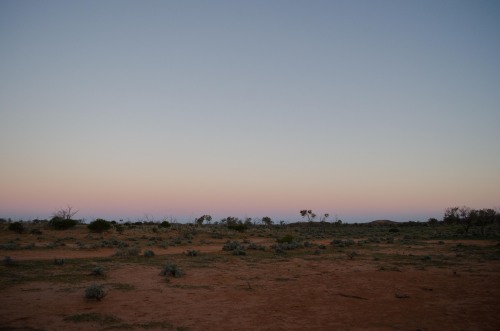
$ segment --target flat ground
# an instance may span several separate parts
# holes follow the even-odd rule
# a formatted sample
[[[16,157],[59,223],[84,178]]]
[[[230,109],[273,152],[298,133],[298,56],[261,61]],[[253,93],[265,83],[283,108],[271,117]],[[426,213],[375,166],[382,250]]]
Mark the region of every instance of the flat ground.
[[[406,227],[390,231],[391,227],[298,227],[252,228],[243,233],[212,226],[197,228],[185,225],[166,228],[148,225],[127,228],[120,234],[114,229],[101,234],[91,233],[82,225],[63,231],[52,230],[43,224],[31,224],[31,228],[41,229],[41,233],[30,234],[30,228],[20,235],[8,230],[5,223],[0,233],[0,256],[11,256],[0,267],[0,330],[328,330],[500,330],[500,249],[498,240],[486,239],[444,238],[451,229],[425,229]],[[101,301],[85,298],[85,290],[92,284],[103,285],[107,295]],[[185,273],[178,278],[159,275],[164,266],[174,263]],[[246,247],[244,256],[222,249],[228,240],[237,241]],[[272,248],[276,241],[288,235],[301,244],[296,247]],[[102,267],[106,275],[92,275],[95,267]],[[144,257],[146,249],[155,252],[153,257]],[[64,259],[64,264],[56,265],[53,259]],[[188,256],[187,251],[196,251],[196,256]]]

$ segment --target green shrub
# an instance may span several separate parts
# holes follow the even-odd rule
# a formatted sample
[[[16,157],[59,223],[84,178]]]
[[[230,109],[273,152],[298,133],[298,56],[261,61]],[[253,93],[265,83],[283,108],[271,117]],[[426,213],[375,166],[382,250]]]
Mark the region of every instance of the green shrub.
[[[120,234],[122,234],[125,229],[125,227],[121,224],[114,224],[115,230]]]
[[[91,274],[95,276],[105,276],[105,272],[104,268],[100,266],[97,266],[92,269]]]
[[[331,245],[333,245],[335,247],[347,247],[355,244],[355,243],[352,239],[342,240],[338,239],[334,239],[333,241],[332,239]]]
[[[184,254],[188,256],[197,256],[199,253],[199,251],[197,250],[187,250]]]
[[[262,245],[259,245],[255,243],[249,243],[247,247],[248,250],[258,250],[265,251],[266,249],[266,247]]]
[[[68,229],[77,225],[78,221],[72,219],[68,219],[57,216],[55,216],[49,221],[49,225],[53,227],[54,229],[59,230],[63,230]]]
[[[16,243],[14,242],[7,242],[9,243],[1,244],[0,245],[0,249],[7,250],[14,250],[22,248]]]
[[[244,249],[244,247],[237,241],[227,241],[223,246],[223,248],[221,248],[225,251],[232,251],[238,249]]]
[[[276,241],[281,244],[284,243],[292,243],[295,239],[293,235],[289,234],[286,235],[281,238],[278,238]]]
[[[20,222],[12,222],[14,223],[10,223],[8,227],[8,230],[17,232],[18,233],[22,233],[24,231],[24,227],[22,223]]]
[[[57,265],[64,265],[65,261],[66,260],[62,259],[55,258],[54,260],[54,264]]]
[[[242,224],[239,223],[235,224],[228,224],[228,229],[233,230],[240,232],[245,232],[248,228],[248,226],[246,224]]]
[[[150,257],[154,257],[155,255],[155,253],[154,252],[150,250],[145,250],[143,254],[144,256],[149,258]]]
[[[231,254],[239,256],[242,255],[246,255],[246,252],[243,246],[240,247],[232,251],[233,253]]]
[[[39,229],[31,229],[30,232],[30,234],[37,235],[41,235],[42,233],[43,232]]]
[[[176,264],[172,264],[168,263],[162,270],[160,273],[160,275],[165,276],[171,276],[175,278],[178,278],[184,275],[184,273]]]
[[[164,221],[162,222],[161,222],[159,226],[164,228],[168,228],[172,225],[167,221]]]
[[[121,248],[116,251],[115,256],[137,256],[139,255],[141,251],[140,248],[135,246],[136,247]]]
[[[109,230],[111,226],[111,223],[103,219],[96,219],[87,226],[88,229],[93,232],[98,233],[100,233]]]
[[[102,285],[101,285],[94,284],[86,288],[85,293],[85,298],[90,299],[95,299],[99,301],[106,295],[106,293]]]
[[[275,251],[277,253],[284,253],[284,251],[289,250],[293,250],[305,247],[300,243],[296,241],[289,242],[291,243],[286,242],[275,244],[271,246]]]
[[[355,251],[351,251],[353,252],[347,253],[347,256],[350,257],[348,258],[352,260],[354,257],[358,256],[358,253]]]

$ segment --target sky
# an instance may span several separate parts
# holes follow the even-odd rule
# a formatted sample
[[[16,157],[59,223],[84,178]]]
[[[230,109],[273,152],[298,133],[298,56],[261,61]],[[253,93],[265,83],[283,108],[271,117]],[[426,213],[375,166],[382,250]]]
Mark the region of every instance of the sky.
[[[79,211],[76,218],[142,219],[190,221],[206,213],[217,219],[229,216],[258,218],[269,215],[273,220],[300,221],[300,209],[312,209],[318,216],[326,213],[345,222],[362,222],[380,219],[425,221],[431,217],[441,219],[446,207],[500,208],[500,1],[389,0],[305,1],[237,1],[23,0],[1,0],[0,11],[0,218],[50,218],[56,210],[70,206]]]

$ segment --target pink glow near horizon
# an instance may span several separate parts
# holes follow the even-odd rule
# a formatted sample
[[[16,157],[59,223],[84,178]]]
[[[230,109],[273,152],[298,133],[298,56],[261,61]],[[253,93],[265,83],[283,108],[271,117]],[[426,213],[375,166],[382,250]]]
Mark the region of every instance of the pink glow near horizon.
[[[173,1],[1,1],[0,122],[0,217],[25,218],[46,217],[69,204],[79,211],[80,217],[141,218],[147,213],[157,218],[173,216],[186,220],[206,213],[219,216],[258,217],[268,215],[289,220],[299,220],[298,210],[306,208],[350,221],[384,218],[398,220],[440,218],[446,206],[466,205],[475,208],[500,208],[500,45],[498,41],[500,6],[494,1],[462,1],[443,6],[433,2],[369,1],[302,1],[277,5],[274,1],[195,2]]]

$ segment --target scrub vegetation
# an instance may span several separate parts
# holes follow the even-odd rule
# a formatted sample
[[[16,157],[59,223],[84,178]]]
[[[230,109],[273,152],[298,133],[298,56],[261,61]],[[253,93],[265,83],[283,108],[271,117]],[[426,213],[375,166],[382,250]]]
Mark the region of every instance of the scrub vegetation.
[[[491,209],[474,210],[466,207],[447,208],[442,220],[430,219],[424,222],[408,222],[400,223],[383,220],[360,224],[347,224],[337,219],[327,222],[328,213],[315,222],[316,215],[311,210],[300,210],[302,221],[290,224],[272,221],[269,217],[241,220],[233,216],[215,222],[210,215],[203,215],[187,225],[168,220],[156,221],[119,222],[96,219],[92,227],[76,220],[74,226],[66,228],[55,227],[53,220],[14,221],[0,220],[0,252],[5,256],[0,267],[0,289],[8,307],[14,307],[34,295],[50,307],[52,300],[60,305],[54,318],[61,329],[71,329],[71,323],[85,323],[107,329],[153,325],[195,329],[210,328],[202,321],[211,319],[209,313],[176,315],[174,307],[186,305],[184,310],[202,310],[204,301],[223,300],[251,292],[264,302],[271,300],[285,319],[298,323],[290,309],[273,301],[274,296],[279,297],[302,290],[313,291],[312,283],[323,289],[316,293],[322,305],[343,304],[334,300],[363,300],[379,308],[394,303],[382,300],[388,290],[391,300],[404,299],[419,307],[421,314],[434,315],[419,298],[410,279],[418,279],[428,293],[444,293],[451,298],[460,294],[465,302],[479,300],[486,311],[500,301],[500,288],[495,282],[489,282],[487,301],[474,296],[486,288],[477,283],[477,276],[492,280],[500,277],[500,215]],[[37,317],[23,318],[23,308],[8,310],[15,318],[2,315],[7,327],[18,328],[39,327]],[[409,320],[400,322],[403,328],[431,329],[459,321],[461,315],[451,313],[444,321],[438,317],[430,324],[412,325]],[[478,312],[471,329],[495,329],[495,322]],[[158,313],[150,313],[152,305],[176,318],[167,321],[157,319]],[[368,283],[378,280],[371,288],[354,282],[365,274]],[[134,298],[134,302],[144,302],[144,308],[126,305],[128,298]],[[464,286],[477,292],[453,293]],[[377,323],[391,328],[391,322],[380,319]],[[331,316],[324,314],[322,323],[329,325]],[[448,282],[465,282],[459,286],[448,287]],[[254,309],[242,301],[239,305],[246,310]],[[89,311],[80,311],[83,298]],[[226,306],[236,315],[239,306]],[[147,316],[143,321],[133,316]],[[309,292],[301,292],[305,300]],[[371,292],[380,284],[376,294]],[[112,308],[119,304],[122,310]]]

